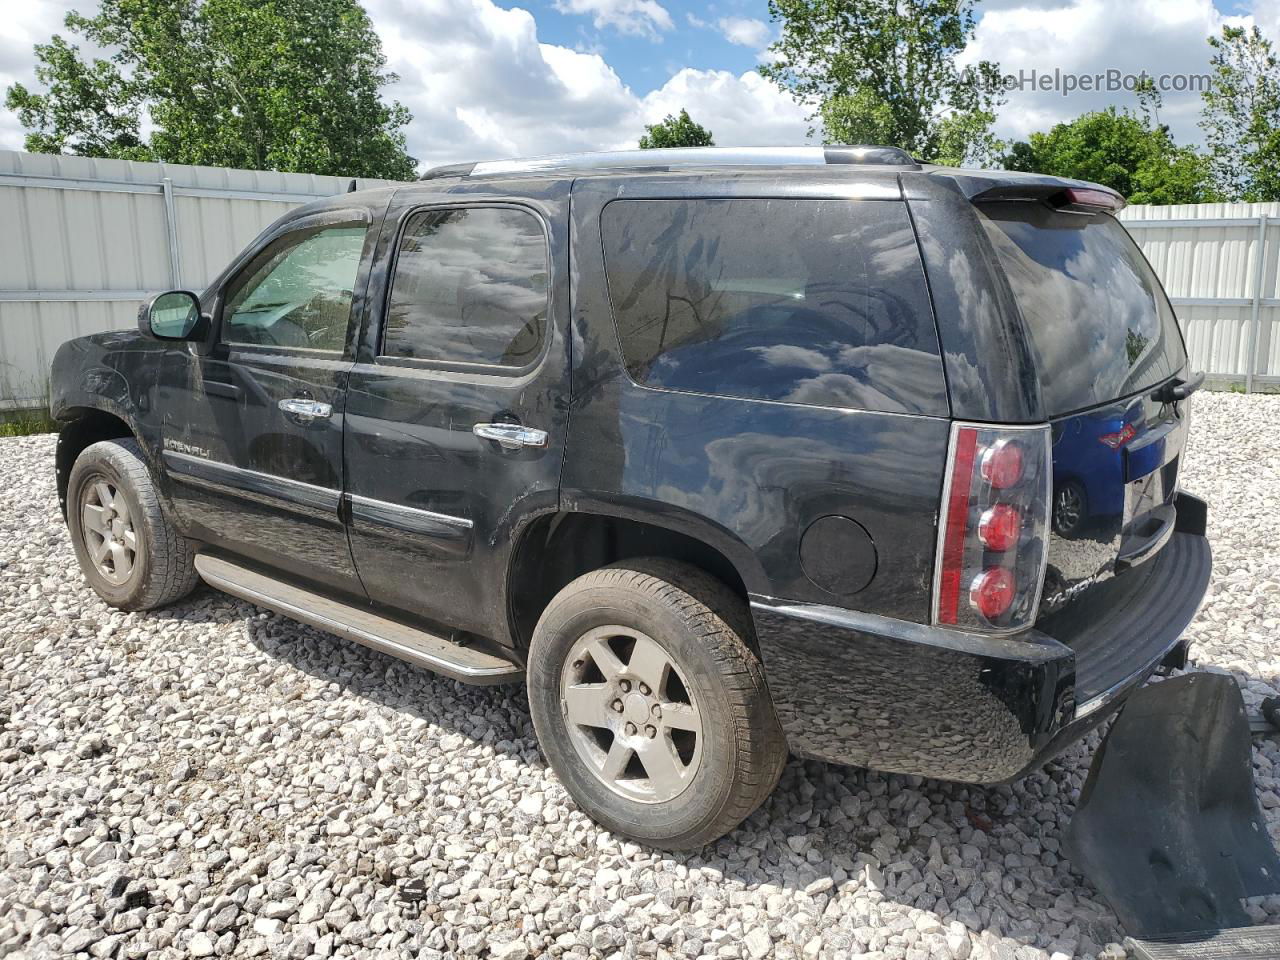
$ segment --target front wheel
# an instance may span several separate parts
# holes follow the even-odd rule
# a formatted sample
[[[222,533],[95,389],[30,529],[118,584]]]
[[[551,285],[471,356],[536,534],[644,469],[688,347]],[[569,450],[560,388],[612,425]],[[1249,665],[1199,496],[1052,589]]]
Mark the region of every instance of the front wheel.
[[[125,610],[145,610],[171,603],[189,594],[198,582],[192,543],[178,533],[161,510],[158,494],[137,442],[129,438],[96,442],[85,449],[76,460],[69,479],[67,502],[67,521],[77,559],[89,584],[109,605]]]
[[[567,790],[590,816],[614,832],[670,850],[700,847],[726,834],[759,806],[776,785],[787,756],[786,743],[766,688],[759,660],[747,645],[749,614],[741,600],[722,583],[688,564],[658,558],[623,562],[579,577],[553,598],[536,627],[529,655],[528,684],[531,713],[543,752]]]

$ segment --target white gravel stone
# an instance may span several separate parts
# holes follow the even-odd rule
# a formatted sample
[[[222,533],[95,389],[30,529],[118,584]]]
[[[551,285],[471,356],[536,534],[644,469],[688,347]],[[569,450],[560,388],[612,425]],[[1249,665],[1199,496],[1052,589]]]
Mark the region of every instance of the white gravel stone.
[[[758,960],[769,955],[773,948],[772,940],[766,931],[758,927],[749,931],[743,941],[749,956]]]
[[[0,440],[0,955],[112,957],[444,957],[738,957],[819,960],[861,953],[883,960],[1055,960],[1125,956],[1114,914],[1062,856],[1061,841],[1098,735],[1018,784],[983,789],[792,760],[774,796],[735,832],[703,852],[668,856],[613,837],[578,811],[538,753],[522,690],[465,687],[208,590],[151,615],[114,612],[84,586],[55,499],[53,437]],[[1194,431],[1183,486],[1209,499],[1215,566],[1214,592],[1189,630],[1196,668],[1235,675],[1251,708],[1280,687],[1280,398],[1199,393],[1194,399]],[[1254,772],[1272,840],[1280,838],[1280,751],[1274,739],[1254,738]],[[1280,896],[1250,902],[1257,918],[1280,923]]]

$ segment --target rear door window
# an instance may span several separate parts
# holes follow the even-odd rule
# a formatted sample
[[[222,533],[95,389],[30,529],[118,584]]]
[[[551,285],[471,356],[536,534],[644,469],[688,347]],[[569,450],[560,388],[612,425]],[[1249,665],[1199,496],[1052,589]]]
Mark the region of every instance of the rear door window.
[[[423,211],[412,215],[406,223],[395,267],[382,348],[384,356],[520,368],[536,359],[544,342],[548,312],[549,266],[547,242],[541,221],[532,212],[512,207],[469,207]]]
[[[608,287],[627,370],[638,383],[666,389],[823,406],[946,416],[948,410],[937,336],[915,238],[903,203],[879,201],[749,199],[696,199],[688,200],[617,200],[604,207],[602,225]]]
[[[1056,212],[1038,201],[980,204],[979,213],[1018,303],[1035,358],[1044,401],[1051,417],[1082,410],[1155,387],[1182,369],[1186,362],[1185,346],[1173,311],[1159,281],[1138,247],[1117,220],[1107,214],[1087,215]]]

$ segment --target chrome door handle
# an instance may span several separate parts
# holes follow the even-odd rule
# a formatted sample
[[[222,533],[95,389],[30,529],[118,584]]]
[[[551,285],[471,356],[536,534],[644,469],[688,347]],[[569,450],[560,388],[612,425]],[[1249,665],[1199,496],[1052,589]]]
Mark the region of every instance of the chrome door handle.
[[[305,423],[318,418],[326,419],[332,416],[332,406],[327,403],[301,398],[288,398],[279,401],[278,408],[282,411]]]
[[[548,433],[544,430],[507,423],[477,423],[472,428],[473,434],[480,438],[495,441],[505,449],[536,448],[546,447],[548,442]]]

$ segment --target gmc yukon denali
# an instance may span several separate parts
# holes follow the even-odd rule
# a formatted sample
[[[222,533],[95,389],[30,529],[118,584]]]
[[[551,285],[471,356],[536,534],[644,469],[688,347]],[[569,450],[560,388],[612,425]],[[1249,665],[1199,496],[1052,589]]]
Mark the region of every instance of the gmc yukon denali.
[[[1042,176],[923,166],[893,147],[630,151],[438,167],[416,183],[350,193],[293,209],[256,239],[203,293],[163,292],[140,310],[138,329],[70,340],[53,360],[51,407],[61,426],[56,483],[83,575],[107,604],[139,611],[178,601],[200,582],[467,683],[526,682],[533,723],[548,761],[580,806],[610,830],[657,846],[696,848],[730,831],[769,795],[789,753],[889,771],[989,785],[1032,771],[1112,714],[1157,669],[1186,661],[1182,633],[1203,598],[1211,570],[1204,503],[1178,490],[1194,377],[1172,308],[1149,264],[1115,217],[1124,201],[1105,187]]]

